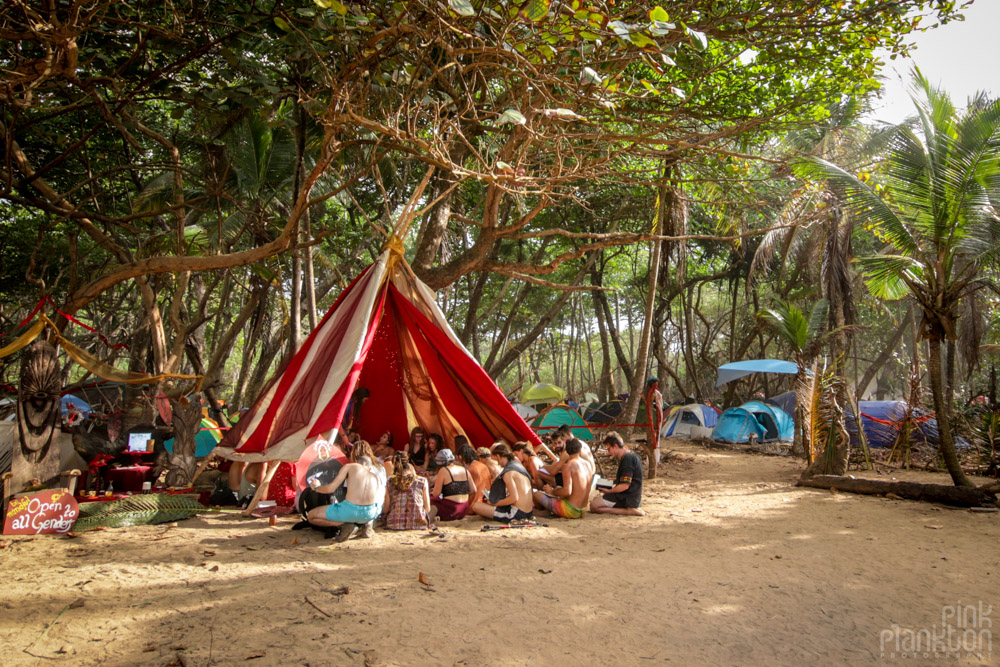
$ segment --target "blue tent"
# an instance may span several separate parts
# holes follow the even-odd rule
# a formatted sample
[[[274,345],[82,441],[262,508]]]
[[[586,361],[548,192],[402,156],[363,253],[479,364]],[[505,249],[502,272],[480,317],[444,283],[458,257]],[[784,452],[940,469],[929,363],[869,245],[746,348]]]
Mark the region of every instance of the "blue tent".
[[[723,442],[742,443],[748,442],[751,433],[755,433],[759,442],[780,441],[791,441],[793,437],[793,421],[784,411],[775,406],[756,401],[750,401],[738,407],[728,409],[719,416],[717,425],[712,433],[712,439]]]
[[[68,394],[61,397],[61,412],[64,417],[72,410],[86,418],[91,416],[93,412],[92,406],[82,399],[72,394]]]
[[[796,396],[794,391],[788,391],[781,394],[765,399],[765,402],[771,404],[775,405],[784,411],[787,415],[794,415],[796,403]]]
[[[615,399],[605,403],[592,406],[586,412],[585,419],[588,423],[601,424],[610,424],[621,415],[625,404],[624,400],[619,399]]]
[[[691,426],[698,426],[711,429],[717,425],[719,413],[714,408],[703,404],[694,403],[675,407],[670,413],[660,431],[660,437],[681,436],[691,437]]]

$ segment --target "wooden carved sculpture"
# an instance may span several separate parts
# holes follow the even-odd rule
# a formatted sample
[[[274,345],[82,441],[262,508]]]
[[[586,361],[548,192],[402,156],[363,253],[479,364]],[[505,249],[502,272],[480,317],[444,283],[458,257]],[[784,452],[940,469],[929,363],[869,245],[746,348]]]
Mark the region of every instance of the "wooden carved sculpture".
[[[59,421],[61,409],[60,393],[61,389],[60,371],[55,349],[49,342],[37,340],[23,351],[17,412],[19,447],[15,447],[12,469],[14,476],[14,492],[19,491],[28,480],[38,477],[45,486],[57,483],[60,470],[60,454],[53,438]]]

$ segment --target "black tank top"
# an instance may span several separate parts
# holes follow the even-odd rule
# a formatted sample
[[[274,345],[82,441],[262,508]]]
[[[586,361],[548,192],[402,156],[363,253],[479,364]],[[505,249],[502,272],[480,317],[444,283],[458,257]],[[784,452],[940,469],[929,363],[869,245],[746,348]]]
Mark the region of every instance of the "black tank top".
[[[443,485],[442,488],[441,493],[443,497],[463,495],[468,495],[470,491],[468,480],[459,481],[455,481],[450,469],[446,469],[451,480],[449,483]]]

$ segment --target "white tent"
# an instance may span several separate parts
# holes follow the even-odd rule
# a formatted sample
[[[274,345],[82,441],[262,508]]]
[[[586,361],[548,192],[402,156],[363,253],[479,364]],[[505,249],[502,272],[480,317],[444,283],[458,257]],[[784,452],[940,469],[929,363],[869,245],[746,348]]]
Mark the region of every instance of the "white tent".
[[[669,415],[662,426],[660,433],[660,437],[684,437],[688,438],[701,435],[697,429],[706,429],[710,432],[717,422],[718,413],[709,406],[697,403],[676,407]]]
[[[538,411],[530,406],[522,403],[513,403],[513,406],[516,412],[526,421],[533,418],[538,415]]]

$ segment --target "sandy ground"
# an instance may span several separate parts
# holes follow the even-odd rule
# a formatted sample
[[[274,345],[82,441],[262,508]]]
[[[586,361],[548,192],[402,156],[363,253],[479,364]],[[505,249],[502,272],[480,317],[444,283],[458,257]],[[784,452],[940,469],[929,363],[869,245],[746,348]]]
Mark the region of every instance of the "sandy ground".
[[[581,521],[546,519],[547,527],[482,533],[479,518],[445,525],[446,541],[422,532],[378,532],[375,538],[336,545],[312,531],[289,531],[295,519],[284,516],[277,526],[227,513],[165,525],[82,533],[79,537],[0,537],[0,663],[7,666],[62,663],[74,665],[485,665],[674,664],[684,665],[919,664],[1000,664],[1000,646],[992,648],[992,605],[1000,600],[1000,516],[919,503],[795,488],[801,464],[787,459],[709,449],[672,440],[675,455],[646,489],[643,519],[588,515]],[[980,654],[902,655],[913,632],[926,630],[942,640],[947,629],[978,633],[966,645]],[[896,476],[917,481],[944,480],[940,474],[908,473]],[[958,605],[966,607],[963,619],[951,615]]]

